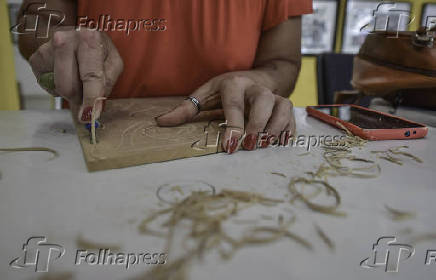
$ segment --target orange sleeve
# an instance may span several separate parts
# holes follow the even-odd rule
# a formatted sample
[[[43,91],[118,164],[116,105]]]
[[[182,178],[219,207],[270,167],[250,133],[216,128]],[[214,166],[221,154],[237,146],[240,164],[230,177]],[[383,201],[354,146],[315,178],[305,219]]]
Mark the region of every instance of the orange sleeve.
[[[289,17],[313,13],[312,0],[267,0],[262,28],[265,30],[269,29],[287,20]]]

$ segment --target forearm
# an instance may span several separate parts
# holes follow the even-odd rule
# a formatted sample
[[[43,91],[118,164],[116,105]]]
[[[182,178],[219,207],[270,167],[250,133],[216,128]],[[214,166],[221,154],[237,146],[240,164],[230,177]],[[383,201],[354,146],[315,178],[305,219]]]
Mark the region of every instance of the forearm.
[[[255,80],[271,90],[274,93],[283,97],[289,97],[295,86],[301,67],[301,17],[291,17],[289,20],[263,33],[260,40],[257,53],[252,72],[256,76]]]
[[[76,24],[77,4],[75,0],[47,0],[45,9],[38,0],[24,0],[18,15],[17,21],[19,24],[18,32],[25,33],[25,28],[36,26],[36,31],[25,34],[21,34],[18,39],[18,44],[21,54],[27,59],[43,44],[49,41],[55,29],[54,27],[65,26],[73,26]],[[58,13],[61,15],[66,15],[64,21],[60,24],[53,20],[49,22],[51,13]],[[48,32],[48,36],[44,35]]]
[[[283,97],[289,97],[293,91],[301,68],[301,59],[296,61],[278,60],[274,60],[267,63],[267,64],[256,67],[253,71],[257,77],[256,78],[260,83],[268,88],[275,94],[279,95]]]

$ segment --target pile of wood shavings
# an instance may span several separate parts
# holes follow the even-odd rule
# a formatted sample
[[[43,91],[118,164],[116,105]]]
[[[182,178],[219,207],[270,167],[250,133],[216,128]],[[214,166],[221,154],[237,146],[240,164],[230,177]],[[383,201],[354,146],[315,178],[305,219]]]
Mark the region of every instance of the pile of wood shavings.
[[[193,259],[202,257],[207,251],[216,250],[224,260],[230,259],[236,251],[248,245],[267,244],[286,238],[290,238],[308,249],[313,248],[309,242],[288,230],[294,219],[285,222],[280,218],[277,226],[269,227],[252,227],[245,231],[241,238],[230,237],[223,229],[223,223],[233,217],[242,209],[258,204],[274,206],[284,201],[267,198],[259,194],[248,192],[240,192],[224,190],[217,195],[204,192],[195,192],[185,199],[169,208],[158,211],[142,222],[139,228],[142,233],[148,234],[153,233],[167,238],[167,251],[171,248],[176,226],[187,220],[191,222],[190,233],[185,237],[185,241],[193,241],[194,246],[186,250],[184,255],[163,266],[154,269],[136,279],[174,279],[179,280],[186,279],[187,268]],[[327,181],[328,177],[348,176],[360,178],[374,178],[380,175],[381,171],[380,165],[373,160],[353,156],[353,148],[361,148],[368,144],[366,140],[354,135],[342,125],[338,123],[346,133],[345,138],[323,146],[323,157],[325,161],[314,171],[305,173],[310,177],[292,177],[287,189],[293,196],[291,203],[296,200],[300,200],[313,211],[336,216],[347,216],[344,212],[338,210],[341,204],[341,198],[339,192]],[[388,152],[391,159],[395,156],[394,163],[402,162],[398,155],[410,158],[418,162],[423,162],[418,158],[401,150],[406,146],[392,148],[385,152],[374,151],[373,154],[385,156]],[[319,226],[315,225],[315,232],[332,252],[336,249],[333,241]],[[169,216],[168,220],[162,225],[168,229],[165,233],[159,232],[149,228],[149,224],[163,216]],[[332,205],[322,205],[312,201],[325,190],[326,195],[334,197],[335,201]],[[412,217],[409,213],[390,209],[400,220]],[[309,186],[315,187],[315,191],[309,195],[304,193],[302,189],[297,188],[298,183],[304,188]],[[346,160],[365,164],[361,167],[349,167],[344,164]],[[286,174],[275,172],[270,173],[285,178]],[[224,245],[230,249],[225,250]]]
[[[339,193],[334,186],[328,183],[327,177],[349,176],[361,178],[370,178],[377,177],[381,171],[380,166],[371,160],[356,157],[352,153],[352,148],[358,147],[360,148],[366,145],[367,141],[359,137],[352,134],[348,129],[338,122],[337,124],[346,132],[345,138],[331,142],[327,145],[326,143],[322,146],[324,162],[314,171],[305,172],[310,178],[297,176],[292,178],[288,186],[289,190],[294,196],[291,201],[299,200],[306,204],[313,211],[336,216],[347,216],[344,212],[337,211],[341,203],[341,198]],[[331,206],[324,206],[311,201],[322,192],[323,187],[326,191],[326,195],[335,197],[335,204]],[[352,168],[344,165],[344,161],[354,161],[367,164],[367,166],[361,167],[356,167]],[[308,186],[315,187],[315,191],[310,195],[304,194],[303,188]],[[300,191],[296,186],[301,185]]]
[[[346,134],[344,139],[334,141],[328,144],[322,145],[324,162],[314,171],[305,172],[310,178],[294,176],[289,184],[289,190],[294,196],[291,202],[297,199],[305,203],[311,210],[327,214],[338,215],[337,209],[340,204],[340,195],[333,186],[328,183],[327,178],[332,177],[345,176],[361,178],[377,178],[381,173],[381,168],[379,164],[373,160],[354,156],[352,148],[361,148],[365,146],[368,141],[354,135],[344,126],[338,122],[336,124],[344,130]],[[386,151],[372,151],[371,154],[376,154],[379,158],[387,160],[398,165],[403,165],[403,160],[398,156],[403,156],[414,160],[419,163],[423,163],[422,159],[401,150],[409,147],[407,146],[392,147]],[[311,200],[320,194],[322,190],[319,186],[325,187],[328,195],[333,195],[336,200],[336,205],[331,207],[314,204]],[[303,187],[308,185],[317,187],[316,191],[309,196],[303,194],[303,191],[298,191],[296,187],[297,182],[303,184]],[[360,167],[349,167],[343,163],[347,161],[357,162],[365,165]],[[338,212],[342,214],[346,213]]]
[[[420,158],[408,153],[400,150],[410,148],[407,146],[400,146],[398,147],[393,148],[386,150],[388,151],[371,151],[371,153],[375,154],[381,159],[394,163],[398,165],[404,165],[402,159],[397,155],[401,155],[410,158],[419,163],[423,163],[423,162]]]
[[[289,227],[295,221],[295,217],[286,221],[281,215],[276,226],[255,226],[247,228],[239,237],[231,236],[222,228],[224,223],[234,217],[242,210],[257,205],[262,205],[268,207],[276,206],[285,201],[266,197],[260,194],[249,192],[228,190],[224,189],[219,194],[211,194],[207,192],[194,192],[182,201],[174,204],[170,207],[159,211],[152,214],[141,223],[139,227],[140,232],[147,234],[160,232],[150,228],[150,224],[160,218],[167,218],[161,226],[166,229],[164,235],[167,239],[167,253],[171,250],[176,227],[183,222],[184,226],[188,221],[189,225],[188,233],[184,238],[183,245],[186,253],[167,264],[153,269],[137,279],[184,279],[187,267],[193,259],[200,258],[207,252],[216,251],[223,260],[229,260],[240,249],[246,246],[268,244],[284,239],[294,240],[306,249],[312,249],[312,245],[303,238],[289,231]]]

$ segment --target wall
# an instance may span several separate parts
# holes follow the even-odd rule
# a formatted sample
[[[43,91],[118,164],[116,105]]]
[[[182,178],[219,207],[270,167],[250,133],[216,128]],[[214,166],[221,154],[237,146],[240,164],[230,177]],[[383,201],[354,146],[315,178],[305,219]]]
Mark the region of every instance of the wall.
[[[19,102],[17,85],[15,75],[14,59],[12,45],[10,40],[9,27],[9,19],[7,9],[6,0],[0,0],[0,71],[0,110],[19,110]]]
[[[317,105],[317,89],[316,66],[316,58],[309,56],[303,57],[301,76],[291,97],[291,99],[295,106],[300,106]],[[416,30],[420,24],[422,7],[424,3],[436,3],[436,0],[409,0],[412,4],[412,15],[415,15],[415,19],[410,26],[410,30]],[[346,0],[340,0],[339,10],[336,43],[335,51],[339,53],[341,51],[342,39],[342,31],[345,15]]]

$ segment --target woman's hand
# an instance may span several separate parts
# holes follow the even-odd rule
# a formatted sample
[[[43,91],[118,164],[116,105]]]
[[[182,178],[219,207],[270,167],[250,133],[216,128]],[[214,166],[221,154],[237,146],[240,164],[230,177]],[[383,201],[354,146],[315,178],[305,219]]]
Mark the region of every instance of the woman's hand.
[[[104,33],[95,31],[83,30],[77,31],[72,27],[62,27],[55,32],[51,40],[39,47],[35,53],[29,58],[29,62],[36,77],[39,83],[42,74],[47,73],[54,72],[54,76],[55,90],[45,88],[49,93],[55,96],[60,96],[69,101],[72,106],[81,105],[79,111],[78,119],[83,122],[90,122],[91,118],[92,110],[95,100],[100,97],[104,97],[109,95],[123,69],[123,62],[116,48],[109,37]],[[98,118],[102,109],[102,102],[96,102],[96,117]]]
[[[259,146],[265,147],[272,142],[278,141],[282,132],[289,132],[288,135],[295,133],[296,127],[294,119],[293,106],[289,99],[276,95],[268,88],[262,85],[261,79],[258,71],[246,71],[242,72],[237,72],[227,73],[214,78],[195,91],[191,96],[196,98],[200,102],[201,112],[198,112],[197,107],[189,100],[184,101],[172,111],[156,119],[159,126],[177,126],[196,119],[198,113],[203,114],[207,114],[211,110],[222,108],[227,124],[227,128],[222,143],[223,149],[229,153],[233,153],[238,150],[240,140],[242,139],[242,147],[247,150],[253,150],[257,148],[258,143],[263,143]],[[269,134],[268,141],[265,139],[259,139],[259,134],[265,133]]]

